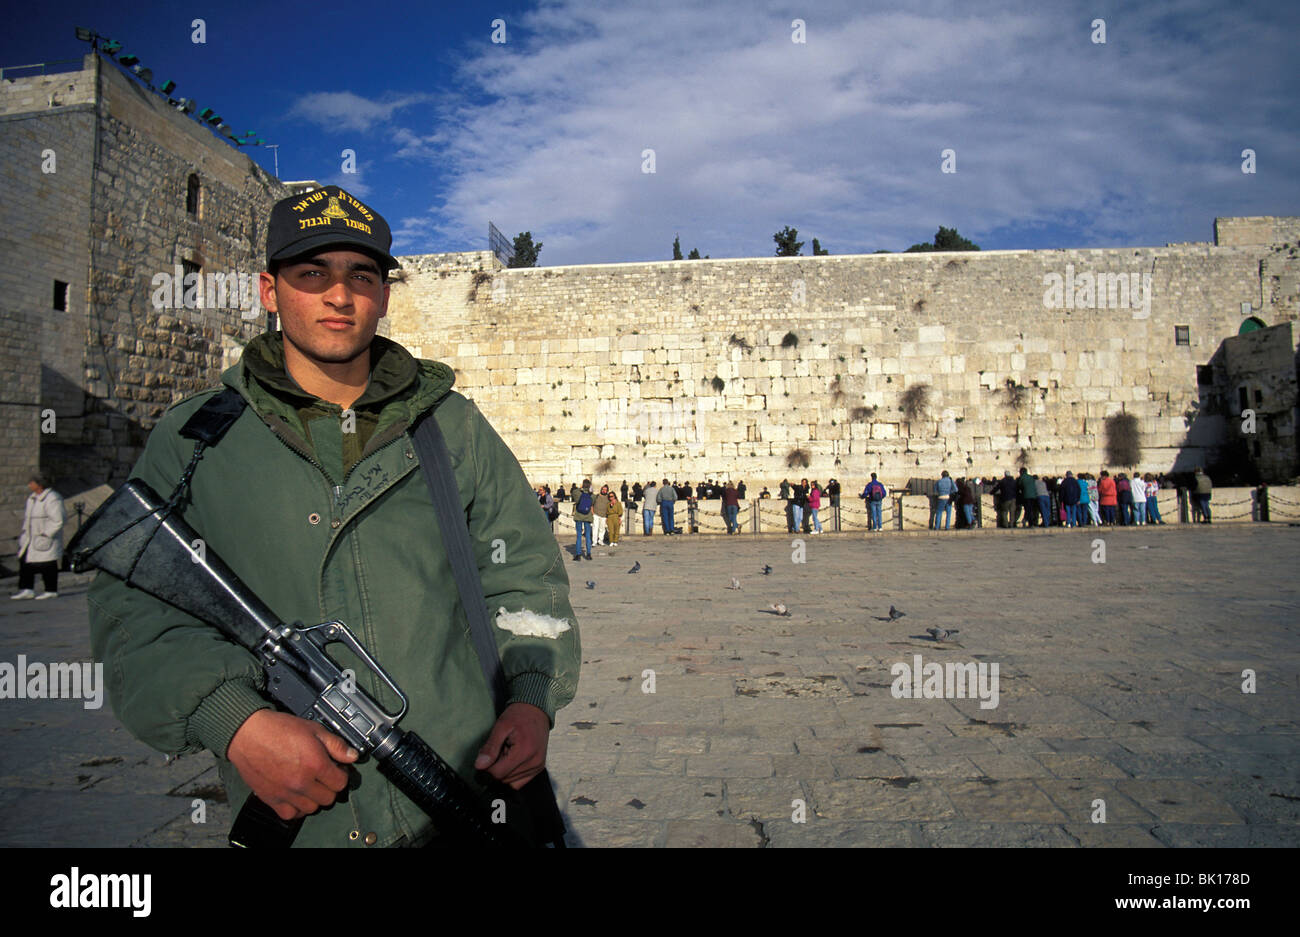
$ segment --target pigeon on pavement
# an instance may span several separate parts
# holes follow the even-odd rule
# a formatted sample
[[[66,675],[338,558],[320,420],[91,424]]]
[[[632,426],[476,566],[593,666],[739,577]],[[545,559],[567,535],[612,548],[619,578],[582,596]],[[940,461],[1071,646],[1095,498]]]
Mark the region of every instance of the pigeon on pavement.
[[[735,577],[731,577],[731,584],[726,588],[733,590],[740,590],[741,588],[740,581]]]
[[[954,635],[959,633],[959,629],[948,630],[937,628],[930,628],[926,630],[932,637],[935,642],[941,642]]]
[[[781,616],[789,617],[790,613],[785,605],[780,603],[775,603],[770,606],[770,610]]]
[[[763,575],[770,575],[772,571],[772,567],[765,564],[762,569]]]
[[[593,581],[589,580],[585,582],[588,590],[594,590],[596,583]]]
[[[906,613],[899,611],[891,604],[889,611],[889,616],[891,620],[896,620],[905,616]]]
[[[628,572],[629,574],[633,574],[637,573],[641,569],[641,565],[639,561],[636,561],[634,565]]]

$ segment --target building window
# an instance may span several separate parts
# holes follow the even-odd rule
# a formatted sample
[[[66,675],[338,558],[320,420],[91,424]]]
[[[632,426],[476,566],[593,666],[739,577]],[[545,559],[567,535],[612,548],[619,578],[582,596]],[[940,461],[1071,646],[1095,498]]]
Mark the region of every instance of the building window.
[[[187,186],[186,205],[186,209],[187,213],[198,218],[200,198],[200,182],[197,174],[191,174],[188,178]]]
[[[1190,326],[1175,326],[1175,342],[1177,346],[1190,346]]]
[[[67,311],[68,293],[69,284],[56,279],[53,285],[53,309],[56,311]]]
[[[1247,387],[1239,387],[1239,411],[1243,411],[1249,408],[1249,393]]]

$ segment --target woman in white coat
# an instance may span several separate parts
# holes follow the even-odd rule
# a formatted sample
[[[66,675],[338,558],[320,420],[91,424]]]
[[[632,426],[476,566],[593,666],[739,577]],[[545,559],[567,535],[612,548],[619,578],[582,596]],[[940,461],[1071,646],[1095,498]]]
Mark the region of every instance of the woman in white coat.
[[[18,544],[19,572],[19,590],[11,599],[47,599],[57,597],[57,581],[59,565],[63,552],[62,530],[65,522],[64,499],[50,487],[48,478],[39,474],[32,476],[28,486],[31,491],[26,503],[23,525]],[[44,592],[37,596],[33,589],[38,572],[42,576]]]

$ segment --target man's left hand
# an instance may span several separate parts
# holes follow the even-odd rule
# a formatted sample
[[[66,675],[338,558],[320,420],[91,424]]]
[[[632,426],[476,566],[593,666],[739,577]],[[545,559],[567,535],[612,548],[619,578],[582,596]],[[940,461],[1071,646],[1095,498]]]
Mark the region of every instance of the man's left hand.
[[[494,778],[519,790],[545,767],[545,763],[550,724],[546,713],[531,704],[517,702],[508,705],[496,722],[487,740],[480,750],[474,766],[478,770],[484,770]]]

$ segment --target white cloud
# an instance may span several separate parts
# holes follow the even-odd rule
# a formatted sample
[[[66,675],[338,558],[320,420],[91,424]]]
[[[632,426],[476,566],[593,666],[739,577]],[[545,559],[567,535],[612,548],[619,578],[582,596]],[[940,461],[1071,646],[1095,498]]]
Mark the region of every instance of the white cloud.
[[[1207,2],[1127,10],[1108,19],[1107,45],[1090,43],[1091,13],[998,4],[928,3],[925,12],[865,11],[857,3],[800,3],[808,43],[792,44],[789,6],[740,0],[607,6],[557,0],[512,24],[510,43],[477,50],[462,65],[460,94],[441,102],[434,125],[396,128],[391,135],[401,158],[434,162],[448,170],[446,194],[430,213],[397,224],[401,251],[443,250],[482,244],[488,218],[510,235],[527,228],[543,243],[546,264],[666,258],[674,235],[714,257],[772,254],[771,233],[789,223],[837,253],[904,247],[948,224],[976,240],[994,231],[1064,225],[1083,243],[1146,243],[1208,237],[1213,217],[1259,201],[1257,213],[1288,213],[1297,205],[1295,122],[1278,126],[1294,95],[1275,74],[1286,60],[1286,31],[1248,8],[1219,11]],[[1272,155],[1278,174],[1244,195],[1235,156],[1247,144]],[[958,173],[940,173],[940,150],[956,149]],[[657,173],[641,173],[641,151],[656,151]]]
[[[368,199],[373,191],[373,187],[365,181],[361,173],[345,173],[341,172],[322,180],[325,185],[337,185],[347,192],[360,199]]]
[[[400,109],[429,101],[434,96],[425,94],[412,94],[379,101],[370,100],[351,92],[318,92],[307,94],[296,101],[290,111],[289,116],[304,119],[330,130],[368,132],[377,124],[385,123]]]

